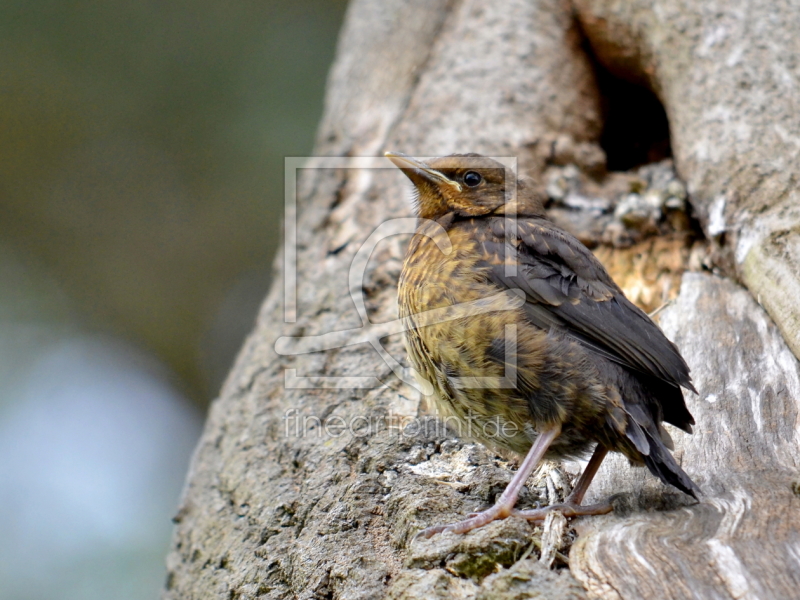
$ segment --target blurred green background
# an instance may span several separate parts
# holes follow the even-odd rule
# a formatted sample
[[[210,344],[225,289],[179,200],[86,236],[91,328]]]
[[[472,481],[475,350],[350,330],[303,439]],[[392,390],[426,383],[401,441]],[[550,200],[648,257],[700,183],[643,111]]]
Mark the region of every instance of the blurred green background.
[[[172,514],[205,407],[217,392],[267,290],[282,218],[284,157],[308,155],[321,112],[325,80],[345,6],[342,0],[144,3],[108,1],[26,3],[3,0],[0,13],[0,599],[77,598],[152,598],[161,586]]]

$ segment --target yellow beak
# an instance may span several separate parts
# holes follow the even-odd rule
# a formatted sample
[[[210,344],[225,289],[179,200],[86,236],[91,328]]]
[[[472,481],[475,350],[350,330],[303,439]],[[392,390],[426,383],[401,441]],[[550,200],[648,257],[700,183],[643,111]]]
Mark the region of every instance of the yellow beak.
[[[391,152],[385,152],[384,156],[390,159],[397,167],[401,169],[412,182],[417,185],[423,181],[436,185],[446,184],[454,188],[460,193],[463,187],[457,182],[450,179],[440,172],[430,167],[424,163],[414,158],[401,153]]]

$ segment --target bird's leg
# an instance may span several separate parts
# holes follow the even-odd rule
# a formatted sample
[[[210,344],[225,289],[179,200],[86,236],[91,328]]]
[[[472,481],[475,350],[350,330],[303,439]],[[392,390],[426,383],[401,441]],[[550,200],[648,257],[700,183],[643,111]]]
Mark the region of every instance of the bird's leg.
[[[484,511],[475,514],[466,520],[446,525],[438,525],[426,528],[416,535],[429,538],[438,533],[449,531],[456,533],[464,533],[483,526],[495,520],[504,519],[512,513],[520,492],[528,478],[540,462],[551,444],[561,432],[560,424],[540,432],[534,443],[514,476],[494,506]]]
[[[608,451],[605,446],[598,444],[589,462],[573,490],[563,503],[539,509],[525,511],[517,510],[512,511],[512,515],[535,521],[544,520],[548,512],[557,511],[562,513],[566,517],[607,514],[613,510],[610,499],[600,503],[586,506],[580,506],[583,498]]]

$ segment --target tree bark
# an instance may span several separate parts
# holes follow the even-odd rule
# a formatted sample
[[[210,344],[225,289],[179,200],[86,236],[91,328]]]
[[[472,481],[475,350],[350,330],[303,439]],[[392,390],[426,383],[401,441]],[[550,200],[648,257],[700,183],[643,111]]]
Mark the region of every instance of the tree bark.
[[[398,362],[405,356],[396,328],[395,288],[408,235],[380,240],[356,286],[347,283],[360,246],[383,222],[412,215],[408,188],[397,170],[347,168],[322,158],[309,160],[298,181],[296,310],[284,305],[287,255],[278,258],[274,286],[219,398],[213,404],[189,472],[169,558],[165,598],[787,598],[800,588],[800,536],[793,524],[800,515],[800,378],[797,304],[800,219],[796,186],[800,133],[795,107],[800,76],[798,22],[788,3],[714,1],[701,3],[528,0],[488,3],[471,0],[355,0],[349,8],[330,78],[317,156],[379,156],[388,149],[424,157],[467,151],[518,159],[520,171],[536,178],[555,202],[550,215],[593,247],[630,296],[648,309],[677,297],[659,316],[661,326],[687,357],[699,394],[686,399],[698,423],[693,437],[675,431],[676,454],[706,495],[696,504],[615,456],[606,460],[586,501],[620,492],[615,514],[577,520],[549,519],[543,529],[512,518],[464,535],[412,541],[416,531],[489,505],[509,480],[514,466],[484,449],[451,436],[427,412],[418,392],[399,377],[364,338],[382,333],[384,350]],[[603,173],[603,109],[596,60],[613,73],[649,86],[662,101],[669,119],[674,158],[624,173]],[[549,503],[566,494],[577,468],[547,466],[533,476],[521,501]],[[345,376],[379,381],[374,387],[335,387]],[[691,208],[703,231],[693,229]],[[362,298],[369,322],[358,312]]]

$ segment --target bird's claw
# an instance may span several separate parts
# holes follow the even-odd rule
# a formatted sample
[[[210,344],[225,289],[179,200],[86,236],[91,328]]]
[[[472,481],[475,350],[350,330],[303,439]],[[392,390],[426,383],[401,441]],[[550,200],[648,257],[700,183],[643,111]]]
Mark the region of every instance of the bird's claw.
[[[508,512],[504,511],[497,505],[485,511],[474,513],[470,513],[467,519],[455,523],[431,526],[418,532],[412,540],[412,544],[419,537],[429,539],[435,535],[441,533],[452,532],[458,534],[462,534],[483,526],[495,520],[503,519],[510,515],[532,521],[543,521],[550,512],[557,511],[567,518],[572,518],[580,516],[590,516],[607,514],[613,511],[612,500],[617,496],[613,496],[604,502],[584,506],[569,502],[531,510],[522,510],[512,509]]]
[[[484,511],[470,514],[467,519],[449,524],[432,526],[420,531],[413,537],[415,541],[419,536],[428,539],[439,533],[452,532],[458,534],[466,533],[474,529],[479,528],[495,520],[503,519],[511,514],[511,509],[503,505],[498,504]]]
[[[546,517],[548,513],[555,511],[560,512],[565,518],[571,518],[581,516],[590,516],[607,514],[613,511],[613,507],[610,499],[603,502],[591,505],[582,506],[572,502],[567,502],[533,510],[512,510],[512,516],[519,517],[531,521],[543,521]]]
[[[429,539],[438,533],[444,533],[448,531],[454,531],[453,526],[457,524],[451,524],[449,525],[438,525],[429,527],[419,531],[416,533],[412,541],[412,542],[419,538]]]

